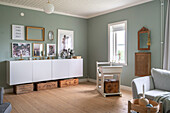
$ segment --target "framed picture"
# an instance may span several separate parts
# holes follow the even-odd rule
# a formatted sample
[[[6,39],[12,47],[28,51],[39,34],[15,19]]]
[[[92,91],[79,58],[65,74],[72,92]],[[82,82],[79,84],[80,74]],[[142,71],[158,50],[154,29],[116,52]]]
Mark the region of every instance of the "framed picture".
[[[44,41],[45,39],[45,28],[41,27],[38,27],[26,26],[26,40],[31,41]]]
[[[74,47],[74,31],[66,30],[64,30],[58,29],[58,54],[60,58],[62,52],[69,49],[73,49]]]
[[[39,57],[44,56],[45,52],[44,51],[44,44],[40,43],[33,43],[33,57]]]
[[[56,56],[56,44],[47,44],[47,53],[46,51],[47,55],[48,56]]]
[[[20,57],[21,53],[22,55],[22,57],[30,57],[31,56],[30,53],[30,48],[31,44],[29,43],[17,43],[13,42],[12,45],[12,57]]]
[[[24,40],[25,36],[24,31],[24,26],[22,25],[12,25],[12,39],[15,40]]]

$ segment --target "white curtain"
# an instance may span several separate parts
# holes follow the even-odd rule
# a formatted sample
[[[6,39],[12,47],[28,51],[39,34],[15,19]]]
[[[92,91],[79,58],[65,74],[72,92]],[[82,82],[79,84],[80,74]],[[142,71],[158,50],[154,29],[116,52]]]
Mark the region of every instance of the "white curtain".
[[[167,9],[166,21],[165,34],[164,48],[164,52],[163,65],[163,69],[170,70],[170,6],[169,8],[170,4],[170,0],[168,0]]]

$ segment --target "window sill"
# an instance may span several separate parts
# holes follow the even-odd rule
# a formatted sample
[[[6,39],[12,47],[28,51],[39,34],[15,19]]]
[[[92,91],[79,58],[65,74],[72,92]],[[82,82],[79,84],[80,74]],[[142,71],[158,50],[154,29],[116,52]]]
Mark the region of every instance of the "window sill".
[[[112,63],[113,66],[127,66],[127,63]]]

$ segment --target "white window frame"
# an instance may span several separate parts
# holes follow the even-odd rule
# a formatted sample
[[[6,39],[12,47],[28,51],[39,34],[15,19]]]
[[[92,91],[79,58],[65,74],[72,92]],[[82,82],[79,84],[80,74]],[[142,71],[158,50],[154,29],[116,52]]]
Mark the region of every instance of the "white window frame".
[[[125,20],[123,21],[116,22],[109,24],[108,25],[108,61],[111,62],[112,62],[110,58],[111,56],[110,55],[111,51],[111,47],[110,46],[112,45],[111,42],[112,44],[111,40],[110,31],[110,27],[114,25],[125,23],[125,63],[119,63],[113,62],[113,64],[118,65],[116,64],[123,65],[127,66],[127,20]]]

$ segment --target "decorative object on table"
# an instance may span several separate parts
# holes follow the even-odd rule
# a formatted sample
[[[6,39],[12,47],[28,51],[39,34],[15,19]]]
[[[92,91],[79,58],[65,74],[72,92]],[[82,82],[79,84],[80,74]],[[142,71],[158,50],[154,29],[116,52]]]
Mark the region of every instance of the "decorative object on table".
[[[135,111],[141,113],[159,113],[157,112],[162,113],[163,113],[162,108],[162,103],[158,103],[154,101],[150,100],[149,99],[149,104],[150,104],[154,107],[148,107],[139,105],[139,99],[131,99],[133,100],[129,100],[128,103],[128,113],[131,113],[131,111]]]
[[[44,56],[44,44],[40,43],[33,43],[33,57],[40,57]]]
[[[22,56],[22,52],[20,55],[20,59],[18,60],[24,60]]]
[[[33,41],[44,41],[45,39],[45,28],[41,27],[38,27],[26,26],[26,40]]]
[[[138,50],[150,50],[150,43],[151,45],[150,38],[150,30],[144,27],[138,31]]]
[[[151,52],[138,52],[136,53],[135,54],[135,75],[138,76],[149,76],[151,73]]]
[[[25,38],[24,30],[24,26],[22,25],[12,25],[12,39],[15,40],[24,40]]]
[[[49,41],[50,39],[51,41],[54,40],[54,35],[53,31],[49,31],[48,34]]]
[[[22,57],[30,57],[31,56],[30,53],[31,55],[30,50],[31,52],[30,48],[31,44],[29,43],[17,43],[13,42],[12,45],[12,57],[20,57],[22,53]]]
[[[47,52],[46,51],[47,55],[48,56],[56,56],[56,44],[47,44],[47,50],[46,48]]]
[[[74,56],[71,58],[76,59],[81,59],[81,56]]]
[[[67,54],[68,49],[73,50],[74,46],[74,31],[66,30],[64,30],[58,29],[58,54],[60,58],[62,54],[64,58],[65,56],[65,51]]]
[[[47,4],[44,6],[44,12],[48,14],[50,14],[54,12],[54,5],[50,3],[50,0],[48,0]]]
[[[146,98],[145,97],[145,85],[143,83],[143,98],[142,96],[139,100],[139,105],[143,106],[147,106],[149,104],[149,100]]]
[[[74,50],[71,50],[70,47],[67,51],[67,49],[65,49],[61,52],[60,57],[64,59],[71,59],[74,55]]]

